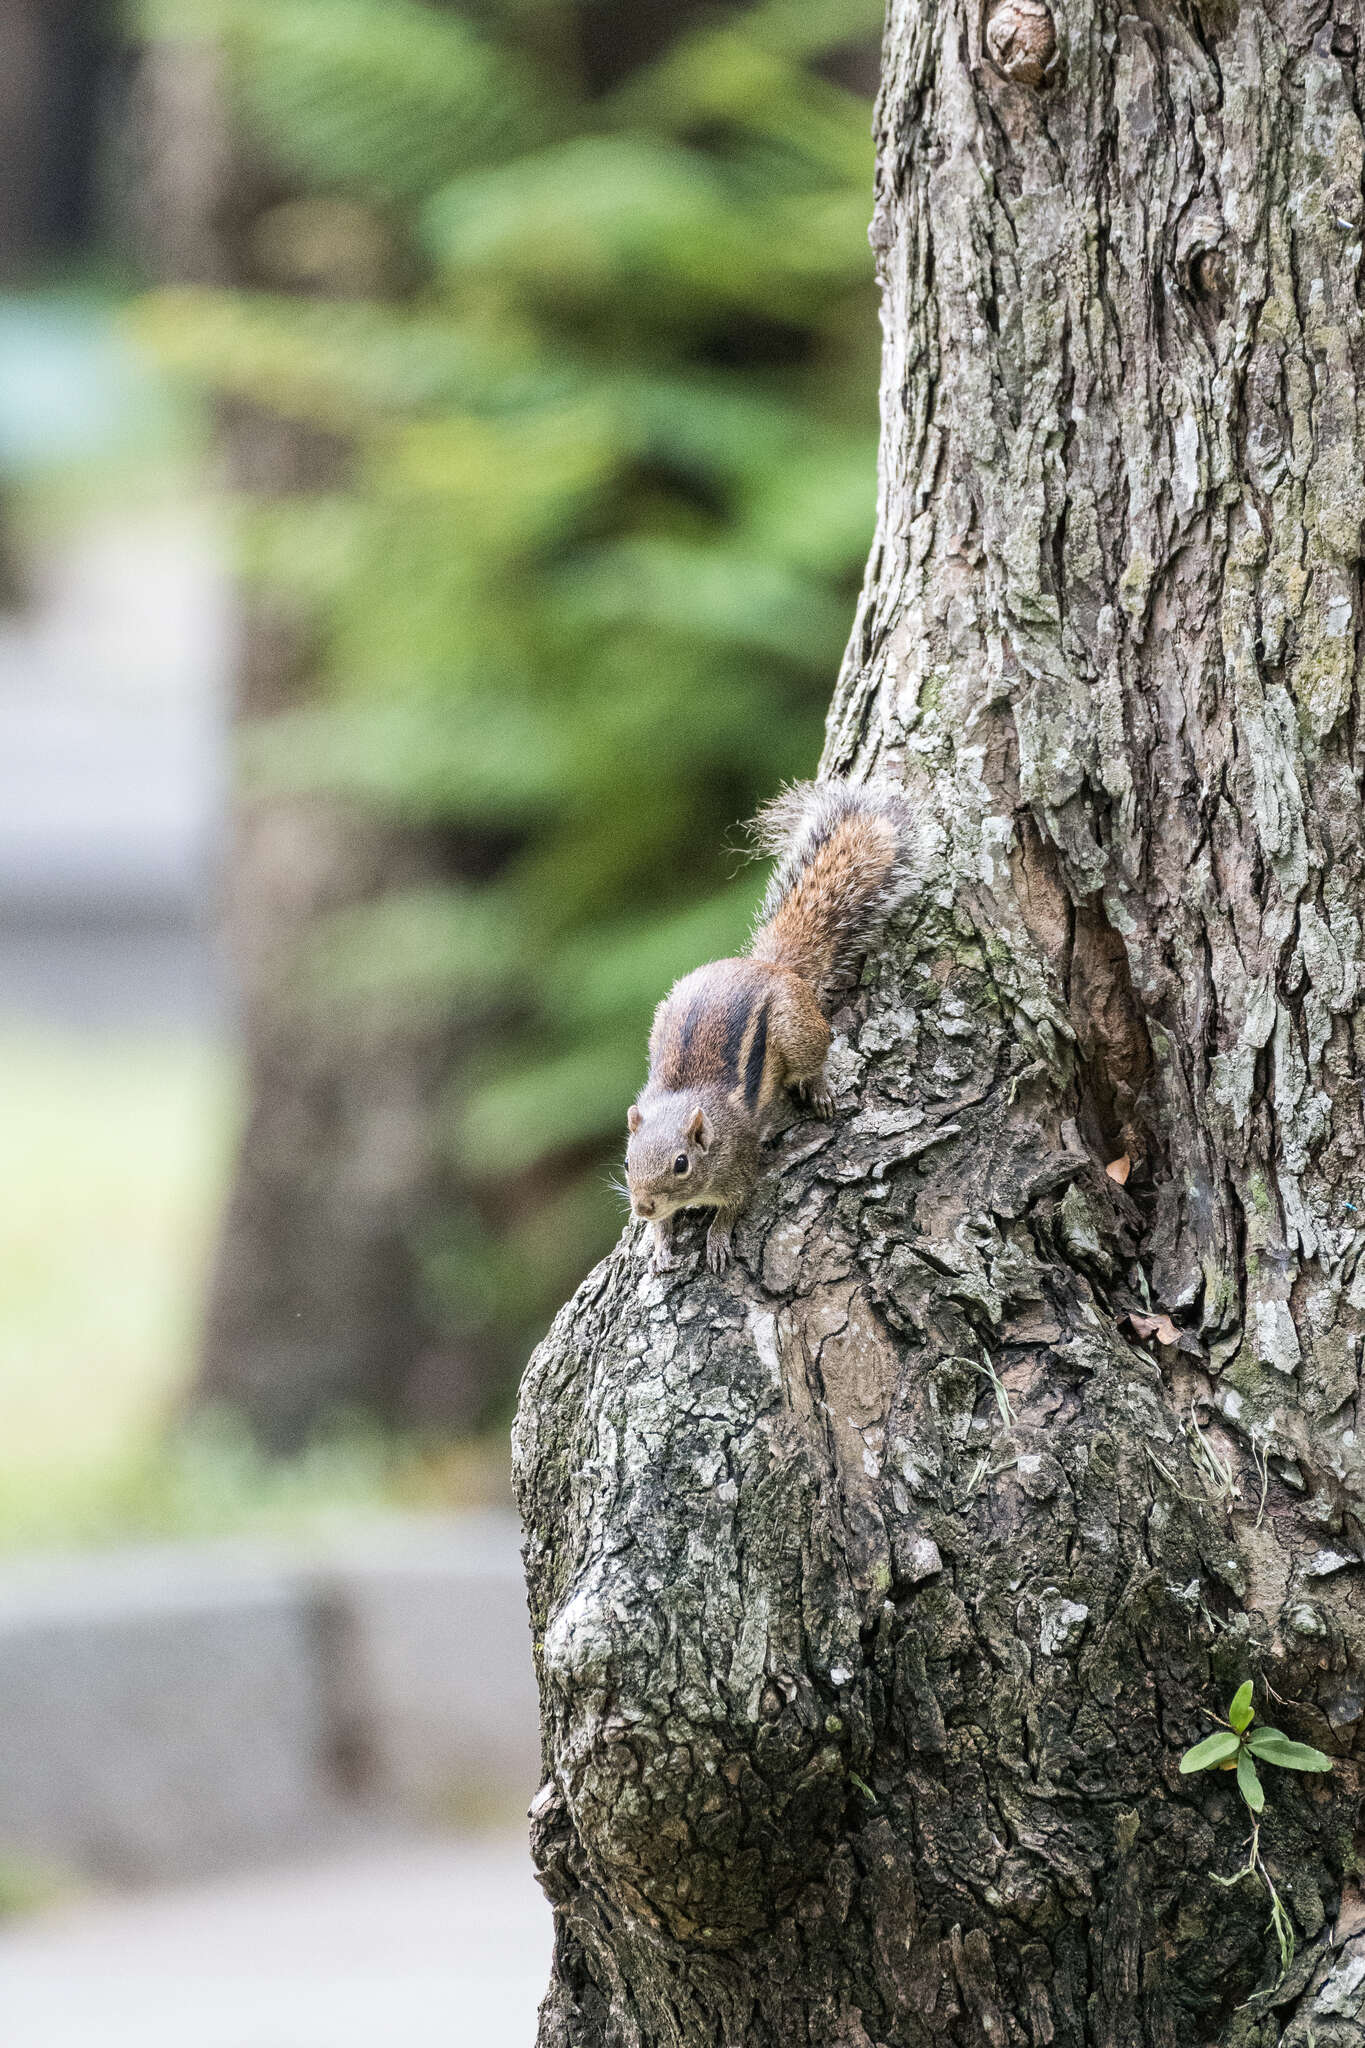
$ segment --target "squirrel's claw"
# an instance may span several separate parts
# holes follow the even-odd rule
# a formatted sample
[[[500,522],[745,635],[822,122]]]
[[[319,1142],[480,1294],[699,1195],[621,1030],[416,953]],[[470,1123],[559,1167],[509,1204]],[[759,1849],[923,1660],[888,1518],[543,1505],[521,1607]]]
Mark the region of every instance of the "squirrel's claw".
[[[709,1269],[715,1273],[723,1272],[730,1262],[732,1249],[731,1226],[714,1224],[708,1230],[706,1242],[706,1258]]]

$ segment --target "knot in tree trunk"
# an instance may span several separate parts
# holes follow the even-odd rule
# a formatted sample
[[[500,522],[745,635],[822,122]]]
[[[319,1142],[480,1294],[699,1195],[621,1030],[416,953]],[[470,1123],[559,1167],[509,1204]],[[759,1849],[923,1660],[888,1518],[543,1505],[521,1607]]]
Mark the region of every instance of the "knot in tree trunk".
[[[987,48],[995,65],[1016,84],[1037,87],[1049,77],[1056,64],[1056,36],[1053,16],[1045,0],[1002,0],[989,16],[986,31]]]

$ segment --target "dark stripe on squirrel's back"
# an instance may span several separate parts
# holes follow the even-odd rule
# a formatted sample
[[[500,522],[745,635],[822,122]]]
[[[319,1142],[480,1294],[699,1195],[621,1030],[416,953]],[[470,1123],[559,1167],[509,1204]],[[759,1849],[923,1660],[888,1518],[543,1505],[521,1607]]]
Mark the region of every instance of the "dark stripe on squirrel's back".
[[[684,1085],[685,1070],[695,1031],[702,1012],[703,1000],[700,995],[693,995],[684,1014],[672,1052],[672,1061],[677,1077],[670,1085],[677,1086]]]
[[[722,1061],[722,1072],[727,1083],[738,1082],[740,1055],[751,1012],[752,990],[743,987],[730,997],[726,1005],[725,1032]]]
[[[762,1083],[765,1065],[768,1021],[768,1004],[765,1000],[759,1009],[745,1065],[744,1082],[744,1098],[747,1106],[751,1109],[756,1108]]]
[[[664,1020],[665,1030],[659,1051],[658,1076],[661,1085],[671,1090],[678,1090],[686,1085],[686,1062],[696,1027],[703,1013],[703,997],[695,992],[684,1007],[669,1003]]]
[[[738,1086],[740,1062],[753,1009],[754,991],[750,987],[729,988],[719,995],[710,995],[702,988],[666,1016],[664,1037],[659,1054],[657,1078],[661,1086],[675,1091],[719,1082],[728,1087]]]

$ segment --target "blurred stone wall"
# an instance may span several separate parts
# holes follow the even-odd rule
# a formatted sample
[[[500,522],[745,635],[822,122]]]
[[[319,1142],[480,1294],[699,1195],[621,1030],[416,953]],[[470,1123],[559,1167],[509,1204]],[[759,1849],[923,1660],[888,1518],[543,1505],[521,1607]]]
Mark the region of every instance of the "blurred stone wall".
[[[507,1514],[376,1524],[306,1563],[235,1544],[14,1564],[0,1574],[0,1869],[53,1877],[139,1883],[258,1863],[401,1821],[447,1828],[482,1824],[523,1814],[537,1783],[537,1711],[515,1521]]]

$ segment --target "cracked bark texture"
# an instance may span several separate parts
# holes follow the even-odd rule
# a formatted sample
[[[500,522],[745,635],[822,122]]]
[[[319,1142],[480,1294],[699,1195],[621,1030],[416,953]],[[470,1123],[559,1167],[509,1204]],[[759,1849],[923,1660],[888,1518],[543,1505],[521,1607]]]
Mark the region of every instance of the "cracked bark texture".
[[[1365,1302],[1361,574],[1365,8],[1227,0],[1208,8],[1058,1],[1048,76],[1013,81],[992,62],[988,15],[960,0],[892,0],[886,37],[875,220],[886,326],[879,532],[830,724],[825,770],[902,779],[923,818],[922,882],[836,1025],[837,1123],[782,1132],[723,1279],[698,1263],[659,1277],[628,1238],[564,1309],[525,1379],[516,1443],[546,1748],[532,1838],[558,1931],[540,2048],[919,2048],[924,2045],[1365,2043],[1365,1921],[1359,1828],[1365,1540],[1356,1420]],[[1298,1956],[1282,1980],[1261,1887],[1216,1884],[1245,1858],[1246,1817],[1229,1776],[1178,1777],[1178,1758],[1248,1675],[1277,1723],[1335,1758],[1326,1779],[1269,1771],[1261,1849],[1297,1927]],[[1179,1341],[1143,1344],[1128,1317],[1169,1315]]]

